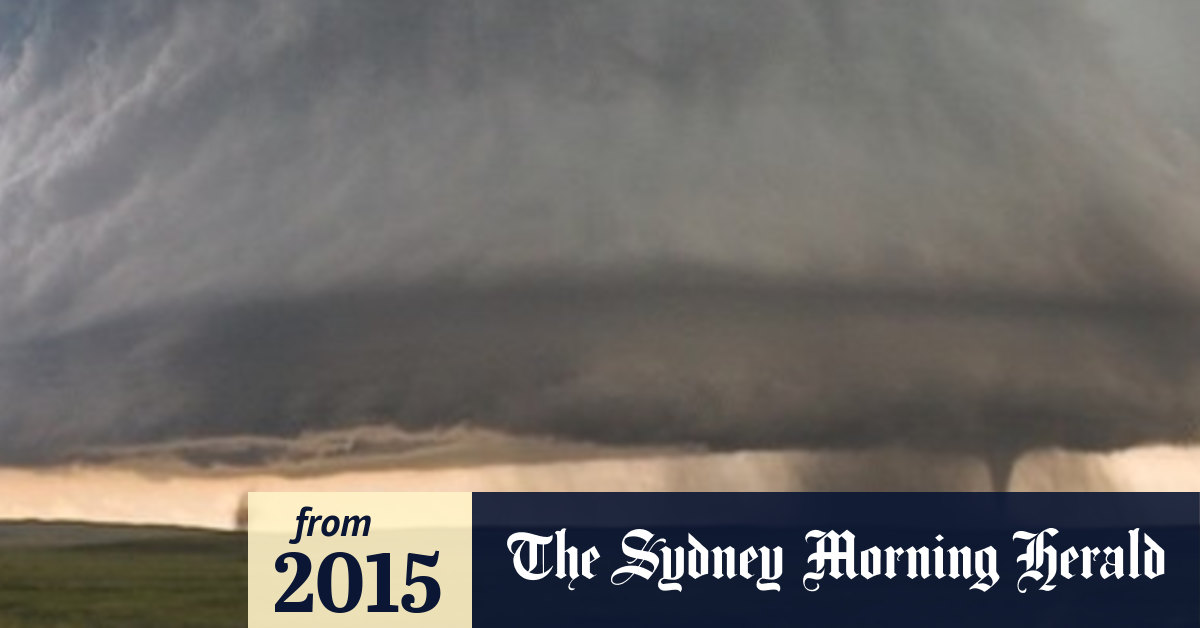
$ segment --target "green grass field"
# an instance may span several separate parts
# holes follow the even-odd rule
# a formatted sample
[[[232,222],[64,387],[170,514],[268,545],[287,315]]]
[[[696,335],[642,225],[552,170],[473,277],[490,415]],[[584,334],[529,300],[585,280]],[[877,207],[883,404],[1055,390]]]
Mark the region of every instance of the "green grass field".
[[[244,534],[127,526],[21,523],[0,525],[0,628],[158,628],[189,627],[219,628],[246,625],[246,540]]]

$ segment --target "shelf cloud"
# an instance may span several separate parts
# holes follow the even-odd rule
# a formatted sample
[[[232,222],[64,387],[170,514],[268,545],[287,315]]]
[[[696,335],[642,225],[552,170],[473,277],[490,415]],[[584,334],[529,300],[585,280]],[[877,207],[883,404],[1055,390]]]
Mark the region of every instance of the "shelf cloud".
[[[1195,314],[1200,312],[1200,195],[1196,187],[1199,86],[1186,70],[1188,2],[1163,3],[1159,14],[1131,16],[1119,3],[928,0],[900,3],[810,0],[595,2],[514,0],[334,4],[300,0],[247,2],[0,3],[0,460],[46,461],[83,446],[233,434],[286,435],[375,421],[416,429],[459,424],[623,442],[701,442],[712,446],[847,445],[884,441],[980,452],[1055,444],[1093,448],[1191,436],[1195,421]]]

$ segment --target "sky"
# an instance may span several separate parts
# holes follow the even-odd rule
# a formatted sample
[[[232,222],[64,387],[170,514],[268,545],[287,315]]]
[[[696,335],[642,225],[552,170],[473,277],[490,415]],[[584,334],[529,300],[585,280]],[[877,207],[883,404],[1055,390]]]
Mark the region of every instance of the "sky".
[[[0,459],[39,459],[80,446],[220,434],[288,433],[372,420],[419,428],[462,422],[621,440],[698,440],[721,444],[861,438],[947,424],[920,416],[971,417],[963,425],[993,424],[981,398],[1032,398],[1016,414],[1090,415],[1096,390],[1119,422],[1190,424],[1192,358],[1174,345],[1194,332],[1176,313],[1198,296],[1200,84],[1188,69],[1200,51],[1188,29],[1200,12],[1191,2],[917,0],[904,3],[758,0],[345,2],[0,1],[0,426],[8,435]],[[862,414],[917,417],[881,429]],[[797,319],[815,303],[834,304],[826,319]],[[930,300],[911,327],[896,312]],[[946,442],[960,443],[992,428],[971,427]],[[833,410],[865,395],[870,410]],[[916,358],[885,358],[899,346]],[[829,345],[831,327],[846,340]]]

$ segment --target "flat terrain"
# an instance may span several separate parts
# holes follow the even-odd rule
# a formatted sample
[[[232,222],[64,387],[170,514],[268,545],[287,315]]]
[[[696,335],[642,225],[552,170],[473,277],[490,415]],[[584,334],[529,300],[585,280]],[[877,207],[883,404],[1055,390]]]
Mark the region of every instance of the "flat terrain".
[[[177,627],[216,628],[246,625],[246,543],[244,534],[155,527],[36,523],[0,523],[0,626],[7,628],[168,628]]]

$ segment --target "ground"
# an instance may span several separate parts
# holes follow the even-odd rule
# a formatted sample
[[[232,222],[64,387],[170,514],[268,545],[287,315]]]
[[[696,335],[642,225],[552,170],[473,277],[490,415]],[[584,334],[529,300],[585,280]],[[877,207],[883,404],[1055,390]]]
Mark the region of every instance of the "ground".
[[[246,540],[243,534],[166,528],[21,523],[0,525],[0,626],[7,628],[220,628],[246,625]]]

